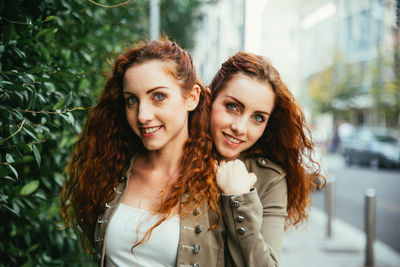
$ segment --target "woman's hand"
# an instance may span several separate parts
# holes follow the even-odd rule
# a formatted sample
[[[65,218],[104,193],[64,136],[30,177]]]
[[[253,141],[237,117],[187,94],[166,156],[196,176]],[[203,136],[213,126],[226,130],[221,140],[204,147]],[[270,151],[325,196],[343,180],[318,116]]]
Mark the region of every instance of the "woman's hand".
[[[227,161],[229,162],[221,161],[218,167],[217,176],[216,180],[219,187],[223,194],[232,194],[236,195],[250,192],[250,190],[258,179],[254,173],[249,173],[246,168],[244,163],[240,160],[236,159],[237,160]]]

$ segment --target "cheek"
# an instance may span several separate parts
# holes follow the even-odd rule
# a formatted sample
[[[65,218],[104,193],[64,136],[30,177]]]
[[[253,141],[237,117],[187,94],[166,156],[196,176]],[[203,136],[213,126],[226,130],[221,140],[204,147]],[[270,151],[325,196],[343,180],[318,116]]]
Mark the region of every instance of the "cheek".
[[[255,127],[252,129],[248,129],[251,131],[248,131],[251,136],[252,144],[257,143],[255,142],[259,140],[258,139],[262,136],[265,129],[265,125],[264,127]]]
[[[129,124],[133,129],[133,127],[136,121],[137,115],[136,117],[136,112],[132,109],[127,108],[125,109],[126,115],[127,120]]]
[[[211,125],[212,129],[216,127],[220,127],[227,123],[228,119],[228,115],[225,111],[224,109],[219,106],[216,105],[212,107],[211,118]]]

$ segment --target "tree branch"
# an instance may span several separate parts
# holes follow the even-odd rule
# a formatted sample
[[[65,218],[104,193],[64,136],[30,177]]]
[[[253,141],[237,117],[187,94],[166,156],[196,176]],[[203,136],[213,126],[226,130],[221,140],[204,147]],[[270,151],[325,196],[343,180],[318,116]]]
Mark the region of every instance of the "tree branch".
[[[25,25],[34,25],[30,22],[31,23],[20,22],[14,21],[4,17],[0,17],[0,19],[2,19],[6,21],[14,24]],[[46,19],[41,21],[43,24],[43,22],[47,22],[49,20],[47,17]]]
[[[11,138],[22,130],[24,123],[25,125],[26,120],[23,120],[20,126],[19,125],[19,129],[15,132],[9,136],[2,140],[0,140],[0,143],[2,143]]]
[[[113,8],[123,6],[123,5],[127,5],[134,1],[135,0],[129,0],[125,2],[118,4],[110,6],[100,4],[92,0],[88,0],[90,3],[91,1],[91,3],[104,8]]]
[[[6,109],[17,111],[28,113],[41,114],[65,114],[65,113],[77,110],[86,110],[86,108],[78,107],[74,107],[74,108],[63,111],[46,111],[44,110],[36,111],[24,109],[12,108],[1,107],[0,105],[0,109],[3,109],[8,110]]]

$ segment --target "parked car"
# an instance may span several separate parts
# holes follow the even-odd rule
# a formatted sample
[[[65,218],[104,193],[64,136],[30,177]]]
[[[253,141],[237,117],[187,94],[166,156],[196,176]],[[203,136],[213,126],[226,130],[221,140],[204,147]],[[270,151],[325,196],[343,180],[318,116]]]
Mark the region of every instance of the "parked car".
[[[371,168],[388,167],[400,167],[400,143],[398,139],[386,132],[378,131],[371,129],[356,129],[351,136],[342,141],[341,148],[342,154],[345,159],[346,165],[359,164],[368,164]]]

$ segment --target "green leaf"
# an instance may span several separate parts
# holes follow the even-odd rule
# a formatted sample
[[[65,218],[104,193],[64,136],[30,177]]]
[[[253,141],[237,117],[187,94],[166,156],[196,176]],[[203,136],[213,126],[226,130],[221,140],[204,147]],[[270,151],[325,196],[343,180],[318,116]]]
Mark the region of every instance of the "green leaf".
[[[50,54],[48,50],[42,43],[38,43],[38,47],[39,49],[46,61],[49,61],[50,59]]]
[[[38,189],[40,183],[39,180],[34,180],[30,182],[23,187],[20,192],[20,195],[25,196],[23,195],[28,195],[32,193]]]
[[[21,267],[31,267],[35,266],[35,262],[32,260],[28,260],[28,261],[24,263]],[[38,245],[34,245],[33,247],[32,245],[33,249],[29,249],[28,252],[30,252],[36,249]]]
[[[64,100],[60,100],[60,101],[56,103],[56,106],[55,104],[53,108],[54,110],[61,109],[63,106],[64,108]]]
[[[35,134],[30,131],[26,128],[23,128],[23,132],[24,131],[34,139],[37,141],[39,141],[39,140]]]
[[[35,159],[39,167],[40,167],[41,161],[41,157],[40,153],[37,148],[36,145],[32,145],[32,148]]]
[[[8,153],[6,155],[6,161],[9,163],[13,163],[14,161],[13,157]]]
[[[66,97],[65,100],[65,106],[69,106],[71,103],[73,99],[73,91],[70,91]]]
[[[8,203],[7,202],[8,196],[6,195],[0,195],[0,202]]]
[[[51,82],[44,82],[44,86],[46,87],[49,92],[52,92],[56,90],[56,89],[55,85]]]
[[[59,207],[56,205],[54,205],[49,208],[51,209],[48,209],[46,216],[46,218],[47,220],[57,216],[59,213]]]
[[[61,114],[59,115],[65,119],[65,121],[66,121],[72,125],[74,124],[74,118],[71,112],[67,112],[66,114]]]
[[[57,17],[55,16],[47,16],[45,21],[50,21],[55,19]]]
[[[48,29],[50,28],[46,29],[45,29],[41,31],[36,35],[36,39],[38,39],[40,36],[45,35],[51,32],[53,29]]]
[[[18,173],[15,168],[11,165],[9,164],[8,166],[14,174],[16,177],[17,179],[18,177]]]
[[[35,244],[29,248],[28,251],[29,252],[31,252],[35,250],[39,247],[39,244]],[[32,266],[34,266],[34,262],[32,262]]]
[[[7,175],[3,177],[1,178],[3,179],[10,180],[14,182],[18,181],[13,178]]]
[[[29,110],[33,108],[34,103],[36,94],[36,91],[33,87],[32,90],[32,94],[31,94],[29,103],[28,108]]]

